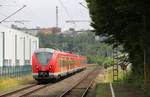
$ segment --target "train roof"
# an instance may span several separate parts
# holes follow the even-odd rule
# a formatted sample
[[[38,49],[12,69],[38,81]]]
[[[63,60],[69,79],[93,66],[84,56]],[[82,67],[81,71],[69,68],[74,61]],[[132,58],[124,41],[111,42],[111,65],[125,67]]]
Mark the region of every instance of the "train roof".
[[[60,54],[67,55],[65,56],[70,55],[74,57],[78,57],[87,58],[85,56],[81,56],[76,54],[68,53],[57,50],[56,50],[49,48],[41,48],[37,50],[35,50],[35,53],[46,52],[54,53],[54,51],[55,51]]]
[[[46,48],[41,48],[37,50],[35,50],[35,53],[46,52],[54,53],[55,50],[54,49]]]
[[[57,53],[62,54],[66,56],[70,55],[71,56],[75,57],[86,58],[85,56],[77,55],[78,54],[69,53],[58,51],[57,52]]]

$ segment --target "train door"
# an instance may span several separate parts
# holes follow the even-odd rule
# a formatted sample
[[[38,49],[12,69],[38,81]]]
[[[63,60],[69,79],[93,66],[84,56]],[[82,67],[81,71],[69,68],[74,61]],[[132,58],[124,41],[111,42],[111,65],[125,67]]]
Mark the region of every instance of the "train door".
[[[67,72],[69,72],[69,57],[67,55]]]
[[[76,68],[78,68],[78,62],[77,57],[75,58]]]
[[[76,57],[74,57],[74,66],[75,70],[77,67],[76,64],[77,66],[76,61]]]
[[[59,63],[59,72],[61,72],[62,63],[61,59],[61,55],[59,55],[59,60],[58,58],[59,62],[58,65]]]
[[[61,72],[61,55],[58,55],[58,60],[59,68],[59,72]]]
[[[80,69],[80,60],[78,56],[78,66]]]
[[[61,64],[60,69],[61,67],[61,72],[63,72],[63,57],[61,55],[61,59],[59,60],[61,60]]]
[[[70,65],[69,68],[71,71],[72,67],[72,58],[70,56],[69,61]]]
[[[60,71],[60,56],[58,54],[57,59],[57,64],[59,65],[57,65],[59,73]]]
[[[73,70],[75,66],[74,65],[74,56],[72,59],[72,68]]]
[[[62,59],[61,64],[62,62],[61,66],[62,70],[61,68],[62,72],[66,71],[66,60],[65,56],[61,56],[63,57],[60,59]]]
[[[73,69],[71,68],[72,64],[71,57],[69,57],[69,70]]]
[[[65,69],[65,59],[63,55],[63,59],[62,57],[63,61],[62,65],[63,71],[64,73]]]
[[[68,63],[67,56],[65,56],[65,70],[67,73],[68,69]]]
[[[65,55],[63,61],[64,59],[64,68],[63,66],[65,72],[66,70],[66,58]]]

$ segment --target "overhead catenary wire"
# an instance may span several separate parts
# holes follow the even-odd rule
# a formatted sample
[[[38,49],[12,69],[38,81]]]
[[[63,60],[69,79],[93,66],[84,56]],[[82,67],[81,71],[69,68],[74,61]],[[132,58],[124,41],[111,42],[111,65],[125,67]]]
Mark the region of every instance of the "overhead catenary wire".
[[[58,0],[64,9],[67,15],[70,19],[71,20],[73,21],[73,19],[69,13],[69,12],[63,3],[62,0]],[[75,22],[72,23],[75,25]]]
[[[89,8],[83,4],[81,3],[83,2],[79,2],[80,5],[87,9]]]
[[[7,7],[5,6],[10,7],[16,7],[16,5],[10,5],[4,4],[0,4],[0,7]]]
[[[26,5],[22,5],[24,6],[22,7],[10,15],[4,19],[0,21],[0,23],[1,23],[14,15],[21,10],[26,7]]]
[[[17,1],[18,0],[10,0],[12,1],[8,0],[4,0],[4,2],[0,4],[0,8],[3,8],[4,13],[5,12],[4,16],[2,12],[2,14],[0,13],[1,18],[0,16],[1,20],[6,17],[8,17],[9,13],[10,15],[10,8],[13,7],[17,7],[21,8],[23,6],[28,4],[27,1],[30,1],[28,0],[25,1],[27,2],[24,2],[25,4],[22,3]],[[31,20],[30,22],[26,22],[25,20],[25,22],[19,19],[14,18],[16,19],[14,20],[13,18],[9,18],[8,20],[3,21],[3,23],[7,24],[5,23],[9,24],[8,23],[10,24],[12,21],[13,25],[15,23],[23,25],[27,27],[28,26],[30,25],[25,25],[25,23],[31,23]],[[29,5],[27,9],[27,10],[24,11],[24,15],[28,10],[28,14],[29,13],[31,14],[27,16],[31,18],[33,17],[36,17],[35,11],[34,13],[33,11],[30,7]],[[28,17],[23,17],[23,19],[24,19]],[[9,12],[7,12],[8,10]],[[25,19],[27,20],[29,19]],[[5,10],[7,11],[4,11]]]
[[[28,20],[15,20],[13,21],[3,21],[6,22],[10,22],[19,23],[25,25],[24,23],[27,22],[32,22]]]
[[[89,20],[67,20],[66,23],[79,22],[92,22]]]

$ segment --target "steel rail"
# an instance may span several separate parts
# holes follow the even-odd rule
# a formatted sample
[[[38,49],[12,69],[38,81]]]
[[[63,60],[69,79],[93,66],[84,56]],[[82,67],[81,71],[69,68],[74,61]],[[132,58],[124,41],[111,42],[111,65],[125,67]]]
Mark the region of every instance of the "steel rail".
[[[1,94],[0,97],[4,97],[7,96],[12,95],[19,92],[33,87],[37,85],[38,84],[32,84],[34,85],[30,85],[16,90],[9,92]]]
[[[51,85],[52,84],[48,84],[44,86],[43,86],[32,91],[28,91],[30,92],[24,94],[18,97],[25,97],[39,90],[47,87]],[[84,75],[85,78],[89,76],[88,75],[94,71],[93,69],[92,71],[85,76]],[[75,85],[77,86],[79,84],[81,84],[79,83],[77,84]],[[81,81],[84,80],[83,78]],[[55,82],[55,84],[56,84],[56,83]]]
[[[50,83],[48,84],[47,84],[43,86],[37,86],[37,84],[36,84],[22,88],[11,92],[0,95],[0,97],[7,97],[8,95],[8,97],[12,95],[14,95],[22,91],[28,90],[30,91],[26,93],[24,93],[17,97],[24,97],[31,94],[32,93],[33,93],[41,89],[48,87],[48,86],[53,84]],[[38,87],[34,89],[32,90],[29,89],[35,88],[33,87]]]
[[[33,90],[26,93],[18,97],[26,97],[31,94],[37,91],[47,87],[53,84],[50,83],[46,85],[45,85]]]
[[[5,93],[0,95],[0,97],[5,97],[9,96],[14,95],[22,91],[28,90],[30,91],[19,96],[20,97],[25,97],[39,90],[47,87],[53,84],[50,83],[45,85],[43,86],[39,86],[38,88],[37,84],[35,84],[21,88],[10,92]],[[83,77],[84,78],[78,81],[76,81],[78,82],[74,85],[60,96],[61,97],[65,97],[62,95],[64,95],[70,92],[74,87],[78,86],[81,82],[87,78],[88,78],[89,74],[90,76],[92,72],[96,70],[94,68],[93,70]],[[31,89],[37,86],[37,88],[32,90],[29,89]],[[91,83],[92,85],[92,82]],[[89,86],[90,88],[90,85]]]
[[[98,74],[96,74],[96,75],[92,81],[90,83],[87,88],[84,92],[81,97],[86,97],[87,94],[90,88]]]
[[[64,97],[68,95],[66,94],[68,94],[77,86],[81,83],[83,82],[81,81],[83,81],[87,78],[88,78],[89,75],[92,75],[93,73],[94,70],[96,72],[94,68],[91,72],[90,72],[85,76],[84,77],[83,79],[82,79],[75,83],[77,84],[74,85],[66,91],[60,96],[58,97]],[[88,88],[86,88],[86,89],[82,95],[84,97],[85,97],[85,96],[89,89],[92,84],[92,82],[95,80],[92,80],[88,86]],[[95,77],[94,76],[94,78],[95,78]],[[92,73],[92,74],[91,74],[91,73]]]

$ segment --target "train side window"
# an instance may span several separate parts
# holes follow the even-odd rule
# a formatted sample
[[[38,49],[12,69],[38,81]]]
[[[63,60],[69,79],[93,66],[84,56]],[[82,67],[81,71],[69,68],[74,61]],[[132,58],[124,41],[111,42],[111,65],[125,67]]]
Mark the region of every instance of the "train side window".
[[[63,59],[61,55],[60,61],[61,63],[61,68],[63,64]]]
[[[61,67],[61,57],[59,57],[58,60],[59,67]]]
[[[72,66],[73,64],[73,59],[72,61]]]
[[[63,56],[63,66],[64,68],[65,61]]]

